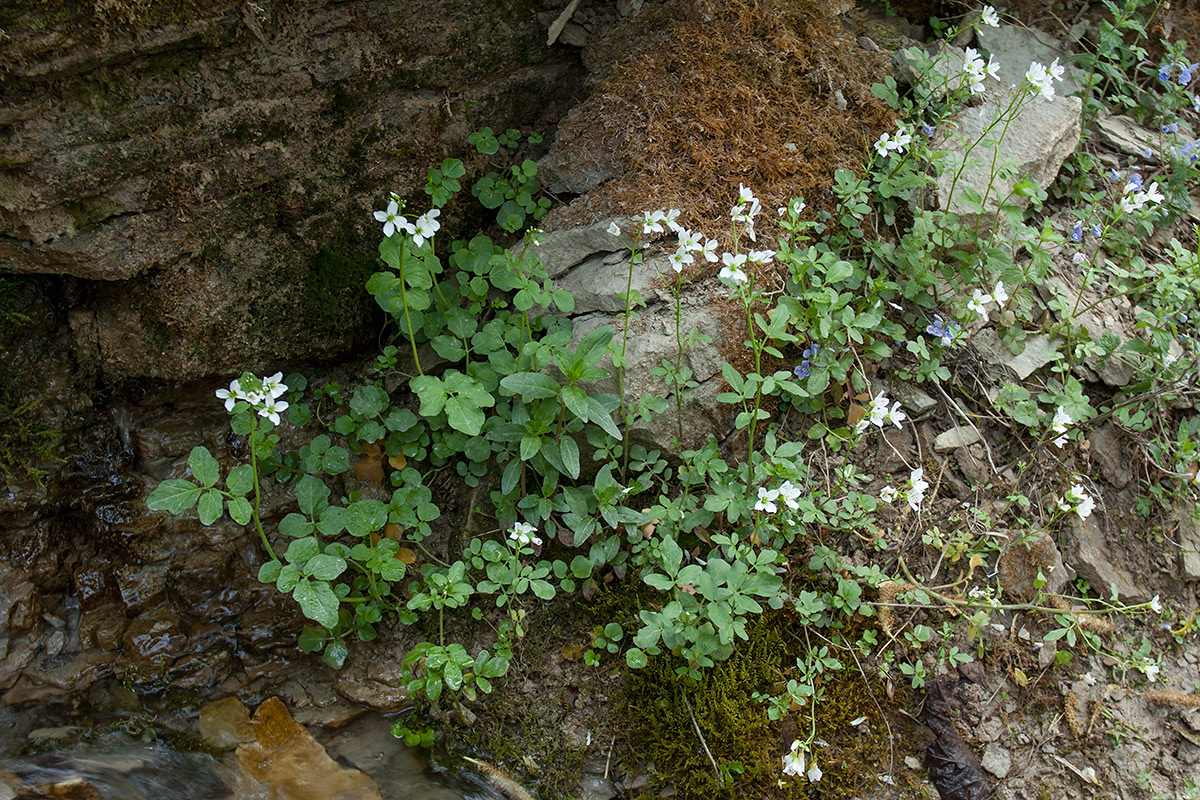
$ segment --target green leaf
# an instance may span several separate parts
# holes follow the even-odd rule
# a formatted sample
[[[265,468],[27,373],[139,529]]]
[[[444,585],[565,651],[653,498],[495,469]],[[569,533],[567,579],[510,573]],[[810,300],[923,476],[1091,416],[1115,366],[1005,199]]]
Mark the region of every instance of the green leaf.
[[[198,513],[200,521],[204,525],[211,525],[222,516],[223,510],[223,496],[213,489],[205,492],[200,496],[198,507]]]
[[[436,416],[442,411],[447,395],[441,381],[436,377],[428,375],[418,375],[410,380],[410,388],[419,398],[421,403],[420,414],[426,418]]]
[[[648,661],[645,653],[641,650],[637,648],[632,648],[626,652],[626,662],[629,667],[633,669],[642,669],[647,665]]]
[[[303,564],[318,553],[320,548],[319,543],[314,536],[295,540],[289,546],[284,555],[285,559],[292,564]]]
[[[518,395],[527,402],[531,400],[557,397],[561,388],[558,382],[549,376],[542,373],[530,372],[519,372],[507,376],[501,380],[500,385],[507,393]]]
[[[323,654],[323,659],[329,666],[335,670],[340,670],[344,665],[345,660],[349,653],[349,648],[342,640],[336,640],[329,643]]]
[[[562,461],[568,475],[573,479],[577,479],[580,474],[580,455],[578,445],[572,437],[568,435],[563,437],[559,444],[559,450]]]
[[[461,669],[458,664],[453,661],[446,662],[443,672],[443,679],[447,687],[453,691],[457,691],[462,687],[463,679],[463,675]]]
[[[253,518],[253,511],[250,503],[245,497],[234,497],[229,499],[228,504],[228,509],[230,517],[239,524],[244,525],[248,524]]]
[[[254,476],[254,470],[251,465],[246,464],[237,466],[230,470],[226,478],[226,485],[230,493],[236,496],[242,496],[246,494],[253,488]]]
[[[485,416],[478,406],[457,396],[446,398],[445,406],[446,415],[448,424],[453,428],[474,437],[479,434],[485,421]]]
[[[215,485],[219,477],[219,465],[205,446],[197,446],[191,450],[188,461],[193,477],[203,486],[207,488]]]
[[[154,511],[160,511],[164,510],[172,514],[181,514],[192,508],[196,503],[202,491],[200,487],[189,481],[178,479],[168,479],[159,484],[147,499],[147,506]]]
[[[520,461],[528,461],[534,457],[541,449],[542,441],[541,437],[527,434],[522,437],[520,444],[519,453]]]
[[[373,418],[382,413],[388,406],[390,402],[387,394],[382,388],[372,385],[365,385],[357,387],[350,402],[351,411],[364,418]]]
[[[329,629],[336,627],[338,623],[338,612],[339,600],[327,581],[301,580],[292,591],[292,596],[300,605],[305,616]]]
[[[327,506],[330,493],[329,487],[322,480],[310,475],[305,475],[297,483],[295,490],[296,497],[301,511],[310,517],[314,517]]]
[[[258,574],[258,580],[263,583],[275,583],[278,578],[283,566],[281,561],[275,559],[261,564]]]
[[[309,559],[303,569],[304,573],[317,580],[330,581],[334,580],[344,572],[347,566],[345,560],[336,556],[325,554],[318,554]]]
[[[590,421],[589,407],[587,401],[587,395],[581,387],[577,386],[567,386],[562,389],[561,394],[561,398],[568,410],[585,423]]]

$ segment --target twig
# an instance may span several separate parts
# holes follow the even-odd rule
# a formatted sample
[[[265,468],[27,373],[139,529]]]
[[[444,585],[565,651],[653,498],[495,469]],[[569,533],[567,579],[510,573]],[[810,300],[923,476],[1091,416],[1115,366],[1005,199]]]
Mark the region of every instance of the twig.
[[[699,738],[700,742],[714,769],[715,776],[720,780],[720,772],[717,763],[711,753],[704,737],[698,724],[687,697],[685,693],[683,697],[685,704],[689,711],[694,728]]]
[[[611,758],[613,750],[615,743],[616,736],[614,735],[611,742],[606,761],[606,765],[603,778],[608,779],[611,762]]]
[[[556,40],[565,26],[570,20],[579,5],[580,0],[572,0],[563,11],[554,21],[550,26],[548,32],[547,46],[552,45]]]

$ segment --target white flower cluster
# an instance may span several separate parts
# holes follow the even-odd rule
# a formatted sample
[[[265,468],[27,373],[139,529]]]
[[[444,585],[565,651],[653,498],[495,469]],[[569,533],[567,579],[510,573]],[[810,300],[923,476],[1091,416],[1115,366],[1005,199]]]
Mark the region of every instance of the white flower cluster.
[[[1052,441],[1057,447],[1064,447],[1068,439],[1066,432],[1068,427],[1075,421],[1067,414],[1062,406],[1058,406],[1051,422],[1051,431],[1059,435]]]
[[[968,310],[977,313],[983,322],[987,322],[989,318],[988,304],[996,303],[998,309],[1002,310],[1008,302],[1010,297],[1002,281],[998,281],[991,293],[985,293],[979,289],[974,290],[972,298],[968,303]]]
[[[794,511],[799,509],[799,498],[802,492],[789,481],[785,481],[778,489],[768,489],[764,487],[758,487],[758,499],[753,510],[773,514],[779,509],[775,502],[781,500],[787,508]]]
[[[973,48],[968,47],[965,51],[962,74],[965,84],[969,86],[972,95],[981,93],[984,89],[984,79],[989,76],[998,80],[998,66],[989,54],[989,60],[985,63],[979,53]]]
[[[288,391],[288,387],[282,381],[282,371],[255,381],[260,385],[257,389],[242,388],[242,379],[236,379],[231,382],[228,389],[217,389],[214,395],[225,401],[225,407],[228,412],[233,412],[238,401],[245,401],[262,417],[269,419],[275,426],[280,423],[280,413],[289,407],[288,403],[279,399]]]
[[[919,511],[929,484],[923,477],[923,468],[918,468],[911,471],[905,495],[905,500],[913,511]],[[885,503],[892,503],[899,495],[899,491],[892,486],[886,486],[880,490],[879,499]]]
[[[1053,100],[1055,95],[1054,81],[1062,81],[1065,70],[1056,57],[1049,67],[1043,65],[1039,62],[1032,62],[1025,76],[1026,81],[1034,88],[1038,90],[1039,94],[1046,100]]]
[[[1000,590],[990,587],[974,587],[968,591],[968,597],[979,604],[988,606],[994,608],[999,608],[1001,604]]]
[[[1066,513],[1075,512],[1081,520],[1090,516],[1095,507],[1095,500],[1089,495],[1081,484],[1075,483],[1070,488],[1058,502],[1058,508]]]
[[[911,134],[907,131],[903,125],[898,125],[896,134],[894,136],[888,132],[884,132],[874,146],[876,151],[880,157],[885,157],[893,152],[898,153],[903,153],[904,149],[911,143]]]
[[[794,740],[791,745],[789,754],[782,757],[782,768],[785,775],[798,777],[804,774],[810,782],[818,782],[824,774],[814,760],[806,773],[806,753],[804,743],[798,740]]]
[[[739,188],[739,202],[733,206],[730,211],[731,220],[735,223],[742,223],[745,227],[745,231],[751,241],[756,241],[754,226],[755,218],[761,210],[761,205],[750,189],[740,183]]]
[[[420,247],[427,241],[431,241],[441,226],[437,219],[440,214],[440,209],[434,208],[421,215],[415,221],[410,221],[401,211],[397,196],[393,193],[393,198],[389,203],[386,209],[374,212],[374,218],[378,221],[383,223],[383,232],[385,237],[390,237],[398,231],[411,236],[415,246]]]
[[[1152,206],[1162,203],[1165,198],[1159,189],[1157,181],[1153,181],[1147,186],[1143,188],[1140,176],[1137,176],[1136,180],[1131,180],[1125,185],[1122,198],[1120,202],[1120,207],[1125,213],[1130,214],[1148,206]]]
[[[872,425],[882,429],[887,422],[891,422],[898,428],[902,427],[901,423],[908,417],[901,409],[899,401],[892,402],[884,393],[880,392],[871,402],[871,406],[867,410],[867,416],[858,422],[856,426],[856,433],[861,434]]]
[[[531,544],[537,546],[541,546],[543,542],[539,537],[535,536],[536,528],[528,523],[520,522],[516,522],[510,530],[509,535],[509,539],[516,542],[520,545],[527,546]]]

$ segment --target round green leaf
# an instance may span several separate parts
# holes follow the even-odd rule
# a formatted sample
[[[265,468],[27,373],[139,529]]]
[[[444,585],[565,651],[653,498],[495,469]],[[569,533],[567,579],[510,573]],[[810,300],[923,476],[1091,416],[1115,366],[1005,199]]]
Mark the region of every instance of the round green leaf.
[[[210,490],[204,492],[200,497],[198,507],[198,512],[200,520],[203,525],[211,525],[222,516],[223,510],[223,496],[216,491]]]
[[[645,667],[648,662],[646,655],[641,649],[633,648],[626,652],[626,662],[629,667],[633,669],[640,669]]]
[[[203,486],[207,488],[215,485],[219,477],[219,464],[205,447],[199,446],[193,448],[189,456],[188,461],[193,477]]]

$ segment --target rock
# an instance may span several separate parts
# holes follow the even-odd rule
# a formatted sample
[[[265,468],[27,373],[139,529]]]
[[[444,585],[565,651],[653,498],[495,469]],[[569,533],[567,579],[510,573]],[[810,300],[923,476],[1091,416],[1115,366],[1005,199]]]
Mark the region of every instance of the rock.
[[[1008,86],[1019,81],[1028,67],[1028,61],[1021,67],[1001,68],[1002,82],[987,78],[981,104],[963,109],[951,118],[955,125],[944,125],[933,147],[947,151],[938,179],[938,202],[941,209],[962,215],[975,215],[976,207],[965,200],[964,193],[969,188],[984,200],[983,215],[995,215],[1001,200],[1010,194],[1015,181],[992,176],[993,153],[997,164],[1013,164],[1016,179],[1031,178],[1044,189],[1052,183],[1065,160],[1074,150],[1079,141],[1082,104],[1080,98],[1067,96],[1063,85],[1059,84],[1054,100],[1047,101],[1040,97],[1028,101],[1008,127],[1004,140],[997,147],[975,146],[971,153],[971,160],[963,166],[965,149],[979,139],[1008,106],[1013,92]],[[1018,196],[1009,201],[1027,205],[1028,200]],[[951,65],[961,65],[963,57],[959,56]]]
[[[1137,158],[1140,163],[1157,166],[1160,162],[1158,154],[1162,134],[1140,125],[1127,117],[1119,115],[1102,115],[1097,120],[1097,128],[1100,141],[1117,151]],[[1191,130],[1186,123],[1181,123],[1178,135],[1185,140],[1194,138]],[[1167,135],[1168,141],[1174,135]]]
[[[608,233],[607,229],[612,222],[628,227],[630,221],[619,219],[607,220],[591,225],[552,231],[544,235],[543,242],[534,248],[534,253],[551,278],[557,278],[592,256],[614,253],[625,249],[620,238]]]
[[[991,362],[1009,368],[1019,379],[1026,379],[1035,371],[1059,357],[1058,340],[1053,340],[1047,335],[1041,334],[1025,337],[1023,351],[1014,355],[1008,347],[1004,345],[994,330],[990,328],[983,328],[972,337],[971,342],[984,357]]]
[[[164,676],[173,662],[182,652],[188,640],[180,630],[178,617],[169,606],[158,606],[153,612],[139,617],[130,623],[124,634],[124,650],[119,660],[126,678],[137,683],[152,681]]]
[[[1090,455],[1100,464],[1102,476],[1118,489],[1124,488],[1132,481],[1133,475],[1126,449],[1129,445],[1118,427],[1109,423],[1090,432],[1088,436]]]
[[[342,800],[380,800],[379,789],[371,779],[359,770],[344,768],[334,761],[303,727],[292,720],[283,704],[276,698],[271,698],[260,705],[252,719],[256,741],[239,744],[236,753],[244,774],[267,787],[273,800],[307,800],[319,797],[338,798]]]
[[[632,130],[621,134],[609,131],[595,121],[603,116],[605,97],[595,95],[573,108],[560,123],[551,149],[538,163],[538,177],[549,192],[557,194],[584,194],[605,182],[622,174],[628,169],[620,153],[630,152],[629,139],[633,134]]]
[[[1042,642],[1042,647],[1038,648],[1037,655],[1038,665],[1040,670],[1048,670],[1055,664],[1058,651],[1058,644],[1057,640]]]
[[[935,440],[934,447],[937,452],[947,452],[981,441],[981,435],[976,427],[968,425],[963,425],[952,428],[938,435]]]
[[[1121,566],[1115,563],[1107,546],[1102,513],[1095,511],[1084,521],[1074,513],[1067,515],[1073,547],[1073,554],[1069,565],[1102,596],[1109,596],[1115,590],[1119,599],[1126,603],[1143,603],[1150,600],[1150,594],[1135,584],[1129,573]]]
[[[1185,580],[1200,580],[1200,526],[1189,510],[1185,509],[1176,512],[1176,534],[1180,549],[1180,567],[1181,577]]]
[[[238,744],[256,741],[255,729],[252,724],[249,709],[234,696],[206,704],[201,710],[198,723],[200,735],[205,744],[218,750],[234,749]]]
[[[988,743],[996,742],[1000,737],[1004,730],[1004,725],[1002,720],[997,716],[991,716],[981,721],[975,730],[975,737],[977,741]]]
[[[997,744],[989,744],[984,750],[980,764],[988,772],[999,778],[1004,778],[1010,770],[1012,765],[1012,758],[1009,751]]]
[[[909,410],[913,416],[921,415],[937,406],[937,401],[917,385],[893,378],[884,389],[889,391],[888,396],[901,402],[903,406]]]
[[[1039,29],[1003,24],[996,28],[981,25],[976,31],[976,39],[981,52],[992,57],[997,64],[1001,81],[1007,85],[1019,83],[1034,60],[1048,67],[1056,58],[1065,69],[1063,81],[1055,85],[1056,95],[1070,95],[1079,90],[1083,74],[1067,60],[1071,53],[1050,35]]]
[[[586,775],[580,781],[580,794],[581,800],[610,800],[616,796],[616,790],[611,780],[600,776]]]
[[[1046,581],[1042,589],[1047,594],[1057,594],[1070,579],[1070,572],[1064,565],[1061,554],[1052,538],[1046,531],[1039,531],[1022,536],[1005,547],[998,562],[998,578],[1006,600],[1018,602],[1031,602],[1037,594],[1036,580],[1039,572]]]
[[[652,286],[664,275],[664,271],[674,274],[665,258],[647,258],[643,263],[631,265],[626,258],[611,264],[605,256],[597,255],[587,259],[557,280],[557,286],[571,292],[575,302],[574,315],[581,315],[599,311],[614,315],[624,312],[625,306],[624,294],[628,291],[634,292],[647,304],[655,302],[660,295]]]
[[[353,703],[386,713],[399,711],[412,705],[412,701],[408,700],[402,677],[401,653],[389,651],[381,647],[377,649],[360,647],[353,650],[346,666],[338,673],[334,686],[337,693]]]

